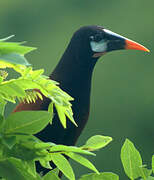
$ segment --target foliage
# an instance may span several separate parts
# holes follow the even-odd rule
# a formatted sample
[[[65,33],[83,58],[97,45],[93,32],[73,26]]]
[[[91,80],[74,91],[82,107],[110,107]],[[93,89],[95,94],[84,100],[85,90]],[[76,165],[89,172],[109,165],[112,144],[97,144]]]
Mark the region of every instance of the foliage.
[[[138,150],[136,149],[134,145],[130,140],[126,139],[124,143],[122,148],[121,149],[121,159],[124,169],[124,170],[128,177],[132,180],[139,178],[141,178],[143,180],[150,180],[154,179],[154,177],[151,176],[152,172],[153,171],[154,173],[154,169],[153,169],[154,165],[153,156],[152,159],[152,169],[147,169],[145,164],[144,166],[142,160],[142,159],[140,154]]]
[[[94,173],[86,174],[88,175],[84,175],[78,180],[119,180],[118,174],[117,176],[116,174],[109,172],[105,172],[98,174]]]
[[[74,99],[59,88],[57,82],[50,80],[47,76],[43,75],[44,71],[43,69],[37,70],[33,70],[31,66],[23,55],[35,49],[32,47],[23,46],[22,43],[8,42],[4,42],[11,37],[0,39],[0,69],[12,68],[19,74],[19,78],[7,80],[8,73],[4,70],[0,70],[0,176],[3,179],[10,180],[14,179],[19,180],[58,180],[60,179],[58,175],[60,171],[70,180],[75,180],[75,175],[67,157],[68,157],[95,172],[83,176],[78,180],[117,180],[120,178],[115,173],[109,172],[98,172],[97,168],[83,155],[89,155],[96,156],[93,152],[108,145],[112,140],[112,138],[107,136],[96,135],[88,139],[86,143],[80,147],[72,146],[58,145],[51,142],[45,143],[33,135],[44,129],[49,123],[52,125],[53,111],[54,106],[59,116],[60,121],[65,129],[67,126],[66,117],[77,126],[74,120],[70,102]],[[154,155],[152,158],[152,169],[147,169],[142,163],[142,159],[140,154],[134,146],[132,142],[127,139],[126,140],[121,150],[121,158],[125,173],[132,180],[139,178],[146,180],[154,179],[151,175],[154,170]],[[8,102],[16,103],[17,101],[31,103],[44,98],[49,98],[51,101],[48,108],[48,112],[44,111],[24,111],[11,114],[7,117],[4,116],[5,108]],[[51,170],[44,176],[42,176],[36,172],[35,161],[39,161],[42,166]],[[50,164],[50,160],[58,167],[53,170]]]
[[[75,177],[73,170],[67,158],[68,157],[93,171],[97,174],[99,173],[95,166],[86,158],[82,155],[95,155],[91,150],[96,150],[105,146],[112,140],[112,138],[103,136],[95,136],[89,139],[86,144],[80,147],[71,146],[57,145],[51,142],[45,143],[38,139],[34,135],[46,127],[49,122],[52,126],[53,108],[55,107],[59,116],[60,121],[65,129],[67,128],[66,117],[77,126],[74,120],[70,102],[74,99],[59,88],[57,82],[50,80],[47,76],[43,75],[44,71],[43,69],[37,70],[33,70],[31,66],[23,55],[35,49],[32,47],[22,46],[23,43],[9,42],[5,41],[13,36],[0,40],[0,69],[13,68],[19,75],[19,77],[15,79],[7,79],[8,74],[5,69],[0,71],[0,176],[8,180],[17,179],[24,180],[45,179],[43,180],[52,179],[59,179],[58,174],[59,170],[69,179],[73,180]],[[22,102],[31,103],[44,98],[49,98],[51,102],[48,109],[48,112],[44,111],[26,111],[13,113],[6,117],[4,115],[5,108],[8,102],[16,103],[17,101]],[[52,168],[49,162],[52,161],[57,167],[58,171],[52,170],[43,177],[36,172],[35,161],[39,161],[42,166],[51,170]]]

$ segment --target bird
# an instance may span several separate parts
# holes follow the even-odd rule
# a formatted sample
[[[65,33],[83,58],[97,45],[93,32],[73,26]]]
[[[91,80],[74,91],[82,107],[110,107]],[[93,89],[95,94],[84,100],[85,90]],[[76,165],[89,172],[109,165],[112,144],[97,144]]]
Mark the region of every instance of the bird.
[[[125,37],[111,31],[101,26],[93,25],[88,26],[80,27],[73,35],[66,49],[59,62],[53,71],[50,75],[49,78],[56,81],[60,83],[60,88],[66,92],[74,98],[74,101],[72,101],[72,107],[74,119],[78,126],[75,126],[71,121],[67,121],[67,127],[68,128],[64,129],[59,120],[56,110],[53,119],[52,124],[48,124],[43,130],[34,135],[45,142],[52,142],[58,144],[68,145],[70,146],[75,145],[76,142],[84,128],[88,120],[89,115],[91,87],[93,70],[99,58],[109,52],[117,50],[129,50],[131,49],[144,51],[149,52],[149,50],[145,47],[140,44],[133,41]],[[36,111],[41,110],[47,111],[51,100],[46,97],[43,97],[43,100],[38,99],[35,103],[21,103],[14,108],[14,112],[32,110]],[[46,171],[39,166],[36,171],[40,172],[41,170]]]

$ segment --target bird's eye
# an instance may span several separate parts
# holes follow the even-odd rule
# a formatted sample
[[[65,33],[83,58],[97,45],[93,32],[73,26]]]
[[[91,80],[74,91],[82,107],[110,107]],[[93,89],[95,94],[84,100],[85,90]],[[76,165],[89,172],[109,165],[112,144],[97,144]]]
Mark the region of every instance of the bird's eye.
[[[94,36],[90,36],[90,40],[97,42],[101,41],[103,38],[102,34],[100,33],[98,34],[97,34]]]
[[[90,36],[90,40],[94,41],[94,36]]]
[[[96,34],[94,37],[94,41],[97,42],[101,41],[102,39],[102,34],[98,33],[100,34]]]

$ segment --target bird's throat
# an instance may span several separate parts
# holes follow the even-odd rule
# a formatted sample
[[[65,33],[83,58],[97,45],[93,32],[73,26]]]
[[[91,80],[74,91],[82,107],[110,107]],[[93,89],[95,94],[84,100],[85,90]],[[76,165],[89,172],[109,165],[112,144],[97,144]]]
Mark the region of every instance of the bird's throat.
[[[73,57],[71,52],[68,57],[68,54],[64,54],[62,58],[51,75],[50,74],[51,79],[52,79],[60,83],[60,87],[66,92],[74,98],[74,101],[72,101],[72,107],[74,115],[74,118],[79,127],[82,130],[85,125],[87,120],[88,120],[90,101],[90,97],[91,85],[92,75],[95,63],[94,62],[90,65],[86,65],[83,63],[79,63],[77,62],[90,61],[94,61],[92,60],[94,59],[89,60],[85,59],[77,59],[77,57]],[[82,118],[85,117],[84,119]],[[80,122],[83,121],[85,122]]]
[[[92,75],[94,66],[93,64],[88,66],[89,65],[84,65],[84,63],[79,63],[77,62],[86,61],[85,59],[81,60],[81,59],[78,60],[73,57],[67,57],[63,56],[62,58],[50,76],[51,78],[52,79],[60,83],[60,87],[70,95],[77,100],[81,100],[86,98],[87,100],[90,98],[90,94]]]

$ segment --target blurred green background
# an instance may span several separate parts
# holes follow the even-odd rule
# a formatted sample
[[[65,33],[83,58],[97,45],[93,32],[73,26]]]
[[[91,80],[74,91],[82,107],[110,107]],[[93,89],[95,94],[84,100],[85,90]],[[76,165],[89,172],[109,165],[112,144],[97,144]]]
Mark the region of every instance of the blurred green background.
[[[97,152],[97,156],[90,159],[92,160],[100,171],[111,171],[120,175],[120,179],[124,180],[128,178],[124,174],[120,160],[120,148],[126,137],[133,141],[143,157],[144,163],[150,165],[151,161],[151,157],[154,152],[154,57],[153,53],[154,39],[154,0],[131,0],[127,1],[121,0],[94,0],[29,0],[4,0],[0,2],[0,39],[14,33],[16,36],[13,41],[27,41],[27,45],[38,47],[38,50],[27,56],[29,62],[33,64],[35,68],[44,68],[47,75],[51,72],[59,60],[65,49],[74,31],[84,25],[103,25],[104,27],[127,37],[141,43],[151,50],[151,53],[136,51],[120,51],[112,52],[102,57],[96,66],[93,78],[91,100],[91,111],[89,121],[78,141],[78,145],[82,145],[86,139],[93,135],[98,134],[112,136],[114,141],[105,148]],[[72,163],[75,169],[77,179],[82,174],[89,172],[87,169]],[[11,104],[7,112],[11,112],[13,107]]]

